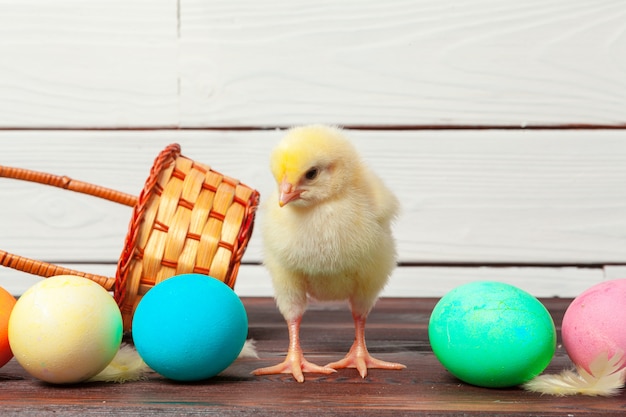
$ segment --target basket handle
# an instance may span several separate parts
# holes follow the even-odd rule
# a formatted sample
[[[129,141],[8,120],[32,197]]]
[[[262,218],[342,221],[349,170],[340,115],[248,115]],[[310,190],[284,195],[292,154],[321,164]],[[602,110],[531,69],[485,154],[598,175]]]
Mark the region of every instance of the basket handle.
[[[16,255],[0,250],[0,265],[46,278],[58,275],[74,275],[89,279],[97,283],[109,291],[113,289],[115,282],[115,278],[91,274],[63,267],[46,262],[31,259]]]
[[[133,207],[137,201],[137,197],[108,188],[72,179],[66,176],[59,176],[51,174],[19,168],[9,167],[0,165],[0,177],[10,178],[43,184],[94,196],[111,201]]]
[[[10,178],[43,184],[90,195],[132,207],[137,203],[137,197],[108,188],[72,179],[66,176],[61,176],[19,168],[0,166],[0,177]],[[0,265],[47,278],[56,275],[75,275],[89,279],[99,284],[107,290],[111,290],[115,283],[115,278],[86,273],[45,262],[27,258],[0,250]]]

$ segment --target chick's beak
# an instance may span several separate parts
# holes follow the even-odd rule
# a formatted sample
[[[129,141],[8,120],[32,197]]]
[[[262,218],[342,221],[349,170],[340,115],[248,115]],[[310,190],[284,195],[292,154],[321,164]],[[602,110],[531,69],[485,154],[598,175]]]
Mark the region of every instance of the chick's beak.
[[[296,188],[290,183],[285,179],[283,179],[279,186],[280,195],[279,193],[279,204],[281,208],[290,202],[300,198],[300,194],[302,193],[302,190]]]

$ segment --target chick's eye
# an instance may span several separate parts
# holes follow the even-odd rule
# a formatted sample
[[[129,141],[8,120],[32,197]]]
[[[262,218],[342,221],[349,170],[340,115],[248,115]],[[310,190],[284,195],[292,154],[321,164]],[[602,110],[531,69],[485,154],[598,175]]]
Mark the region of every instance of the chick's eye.
[[[319,169],[316,167],[314,167],[310,169],[305,173],[305,178],[310,181],[310,180],[314,180],[318,175],[319,173]]]

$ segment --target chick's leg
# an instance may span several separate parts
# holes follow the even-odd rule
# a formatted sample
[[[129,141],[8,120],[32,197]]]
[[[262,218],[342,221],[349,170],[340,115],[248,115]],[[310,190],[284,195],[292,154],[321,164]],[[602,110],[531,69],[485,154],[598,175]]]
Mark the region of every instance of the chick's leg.
[[[303,372],[328,374],[336,372],[333,368],[316,365],[306,360],[300,345],[299,335],[300,325],[302,317],[300,316],[287,321],[290,341],[287,356],[283,362],[274,366],[258,369],[252,372],[255,375],[266,375],[286,373],[291,373],[298,382],[304,382]]]
[[[401,364],[383,361],[375,358],[371,356],[367,349],[365,341],[365,325],[367,316],[353,312],[353,316],[355,327],[355,340],[348,354],[342,360],[328,364],[327,367],[335,369],[350,368],[356,368],[363,379],[366,377],[368,368],[398,370],[407,367]]]

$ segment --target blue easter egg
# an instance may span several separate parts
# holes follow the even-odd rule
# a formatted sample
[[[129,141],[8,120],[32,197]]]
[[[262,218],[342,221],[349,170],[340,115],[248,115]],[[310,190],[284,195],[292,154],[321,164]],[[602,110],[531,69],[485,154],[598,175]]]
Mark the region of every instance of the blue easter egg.
[[[132,335],[135,346],[142,359],[156,372],[169,379],[183,381],[196,381],[210,378],[221,372],[234,362],[243,348],[248,333],[248,321],[245,309],[241,301],[231,288],[222,282],[209,276],[198,274],[182,274],[168,279],[156,285],[143,296],[136,309],[132,323]]]

